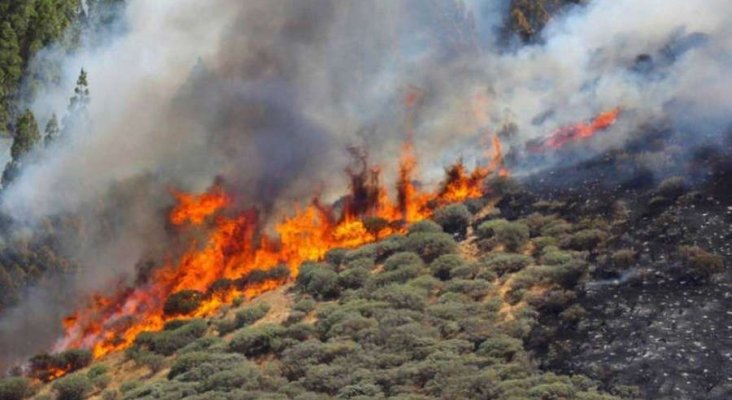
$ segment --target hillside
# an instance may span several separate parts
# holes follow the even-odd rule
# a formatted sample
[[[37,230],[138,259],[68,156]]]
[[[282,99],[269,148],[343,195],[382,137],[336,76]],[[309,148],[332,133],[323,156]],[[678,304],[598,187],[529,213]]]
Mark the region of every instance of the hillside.
[[[724,355],[731,347],[722,332],[729,303],[729,241],[716,235],[728,235],[730,209],[695,190],[714,191],[709,187],[687,187],[682,179],[670,178],[654,188],[639,189],[589,201],[580,194],[536,194],[505,182],[501,184],[502,198],[477,199],[437,210],[433,218],[411,226],[407,235],[397,235],[351,250],[331,250],[323,262],[303,264],[296,280],[248,301],[237,299],[210,318],[169,322],[163,332],[141,334],[127,352],[111,354],[51,384],[30,386],[38,399],[56,392],[63,399],[88,398],[117,399],[376,398],[577,399],[654,398],[680,395],[694,398],[723,399],[732,393],[723,371],[730,366]],[[662,241],[656,239],[674,229],[668,218],[694,219],[704,215],[705,224],[691,225]],[[681,353],[696,354],[699,348],[706,351],[696,363],[673,362]],[[0,393],[10,393],[14,380],[5,380]]]
[[[480,399],[509,400],[732,400],[732,118],[731,9],[725,0],[401,0],[397,1],[339,0],[11,0],[0,3],[0,143],[0,160],[7,159],[0,184],[0,400]]]

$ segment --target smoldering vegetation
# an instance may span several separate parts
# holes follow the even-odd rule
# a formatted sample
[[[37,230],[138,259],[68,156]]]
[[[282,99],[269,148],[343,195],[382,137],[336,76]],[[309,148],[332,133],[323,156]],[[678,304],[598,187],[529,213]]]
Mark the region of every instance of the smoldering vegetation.
[[[0,353],[11,360],[49,347],[60,331],[59,319],[94,292],[136,283],[149,264],[176,253],[176,238],[164,220],[172,200],[168,187],[200,192],[219,179],[232,190],[239,207],[256,206],[268,217],[279,215],[285,208],[319,194],[331,201],[346,183],[343,170],[350,160],[344,148],[352,144],[368,149],[373,161],[387,169],[395,165],[409,120],[404,98],[416,92],[420,99],[410,123],[416,133],[415,144],[424,181],[432,184],[445,165],[460,156],[472,163],[483,155],[475,149],[487,132],[498,133],[510,150],[513,172],[518,175],[556,166],[570,166],[631,142],[642,146],[658,145],[656,155],[639,161],[653,178],[664,173],[668,153],[687,161],[698,147],[718,140],[728,127],[732,95],[728,93],[731,37],[727,23],[732,13],[726,2],[600,0],[562,10],[528,44],[504,33],[513,2],[445,2],[412,0],[390,1],[220,1],[215,4],[192,0],[155,2],[132,0],[120,11],[124,29],[96,30],[79,50],[69,55],[51,46],[38,56],[58,61],[62,71],[61,83],[37,91],[30,104],[42,121],[63,108],[81,66],[89,71],[92,94],[88,128],[73,130],[52,148],[44,149],[2,196],[9,231],[15,237],[27,237],[50,223],[54,228],[55,244],[70,268],[29,290],[0,320]],[[586,120],[616,106],[623,110],[616,125],[564,152],[527,156],[525,142],[546,137],[558,128]],[[660,145],[649,133],[660,127],[671,133]]]

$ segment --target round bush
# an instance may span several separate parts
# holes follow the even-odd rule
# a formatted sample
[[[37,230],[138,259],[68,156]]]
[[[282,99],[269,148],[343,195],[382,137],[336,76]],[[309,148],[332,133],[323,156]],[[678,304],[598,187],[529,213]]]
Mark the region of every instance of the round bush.
[[[430,269],[433,275],[439,279],[444,280],[449,280],[452,276],[452,271],[465,265],[464,260],[459,256],[455,254],[446,254],[439,257],[430,264]]]
[[[300,269],[296,282],[296,286],[302,291],[311,295],[316,299],[321,300],[329,299],[337,297],[340,293],[340,289],[338,283],[338,275],[334,270],[330,264],[303,264]]]
[[[479,225],[477,233],[479,237],[486,239],[494,237],[497,241],[505,246],[506,250],[514,252],[520,250],[529,238],[530,231],[527,225],[519,222],[509,222],[504,219],[498,219],[485,222]]]
[[[164,313],[169,316],[180,315],[187,315],[192,313],[198,309],[204,297],[204,293],[194,290],[184,290],[172,294],[167,298],[163,308]]]
[[[393,271],[398,269],[403,266],[416,266],[421,267],[423,264],[423,262],[419,255],[413,252],[400,252],[392,255],[387,258],[384,263],[384,271]]]
[[[32,395],[32,392],[29,379],[18,377],[0,378],[0,399],[7,400],[21,400]]]
[[[451,235],[444,233],[432,233],[423,232],[419,233],[410,234],[407,239],[406,248],[420,255],[425,262],[430,263],[441,255],[453,253],[457,253],[457,245]]]
[[[453,204],[440,208],[434,212],[433,219],[440,225],[441,225],[444,231],[453,234],[464,235],[470,222],[472,215],[466,206],[462,204]]]
[[[523,255],[506,253],[494,253],[482,260],[484,265],[485,265],[500,275],[507,273],[520,271],[527,266],[530,265],[533,260],[531,257]]]
[[[247,328],[242,331],[231,340],[229,347],[232,351],[238,352],[250,357],[261,355],[278,349],[281,341],[280,335],[284,332],[284,328],[278,325],[270,324],[263,325]]]
[[[343,271],[338,275],[338,283],[341,288],[346,289],[357,289],[363,287],[368,281],[371,275],[368,269],[362,268],[350,268]]]
[[[82,400],[92,388],[92,384],[87,376],[80,374],[74,374],[58,379],[60,380],[55,381],[52,388],[57,393],[57,400]]]
[[[423,220],[413,224],[409,227],[408,234],[418,233],[422,232],[423,233],[436,233],[443,232],[443,228],[437,223],[431,220]]]

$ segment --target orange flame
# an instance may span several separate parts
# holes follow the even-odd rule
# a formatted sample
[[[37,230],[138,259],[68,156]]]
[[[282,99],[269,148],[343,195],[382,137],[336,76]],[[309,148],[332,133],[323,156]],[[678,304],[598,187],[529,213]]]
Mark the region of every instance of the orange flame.
[[[537,146],[530,147],[529,151],[537,152],[549,149],[558,149],[569,143],[589,138],[593,136],[598,132],[606,129],[613,125],[617,120],[621,112],[620,108],[616,108],[602,113],[589,122],[583,122],[570,126],[561,128],[552,133],[544,142]]]
[[[170,214],[170,220],[173,225],[182,225],[188,222],[195,225],[201,224],[207,216],[211,215],[217,211],[230,203],[230,199],[223,191],[220,187],[215,187],[212,191],[196,196],[181,192],[171,188],[171,192],[178,202],[178,206],[173,209]]]

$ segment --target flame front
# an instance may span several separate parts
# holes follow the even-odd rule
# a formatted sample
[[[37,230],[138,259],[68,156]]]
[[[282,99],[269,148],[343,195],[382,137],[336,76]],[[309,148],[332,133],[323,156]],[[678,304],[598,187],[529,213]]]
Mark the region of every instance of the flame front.
[[[368,167],[365,156],[360,156],[361,168],[358,172],[349,171],[352,189],[340,211],[322,205],[316,198],[307,206],[282,219],[274,228],[276,235],[265,234],[256,210],[248,210],[232,216],[224,215],[222,211],[231,204],[231,199],[218,185],[207,193],[196,195],[171,190],[178,203],[169,216],[170,222],[180,230],[202,229],[208,233],[204,242],[193,240],[188,249],[177,261],[155,269],[145,284],[136,288],[123,290],[111,296],[95,296],[87,307],[64,319],[65,336],[57,343],[56,350],[71,348],[91,348],[95,359],[130,346],[140,332],[161,330],[167,321],[182,316],[164,314],[164,304],[169,295],[184,290],[194,290],[203,294],[204,301],[194,312],[182,317],[207,317],[238,296],[248,299],[286,283],[281,277],[252,283],[246,279],[253,270],[270,270],[279,265],[286,265],[292,278],[297,275],[299,265],[305,261],[323,259],[327,251],[334,248],[353,248],[390,234],[404,232],[406,224],[429,217],[433,207],[481,196],[488,176],[505,174],[499,139],[494,137],[489,165],[468,171],[461,161],[447,169],[447,178],[435,193],[423,191],[414,183],[417,166],[410,135],[403,146],[399,166],[396,202],[392,201],[380,180],[379,169]],[[370,219],[381,222],[369,225],[366,221]]]
[[[539,152],[551,149],[554,150],[561,148],[570,143],[593,137],[596,133],[609,128],[616,122],[620,115],[620,108],[613,108],[615,109],[603,112],[588,122],[581,122],[571,126],[563,127],[553,132],[548,138],[538,145],[529,146],[529,151],[535,152]]]

